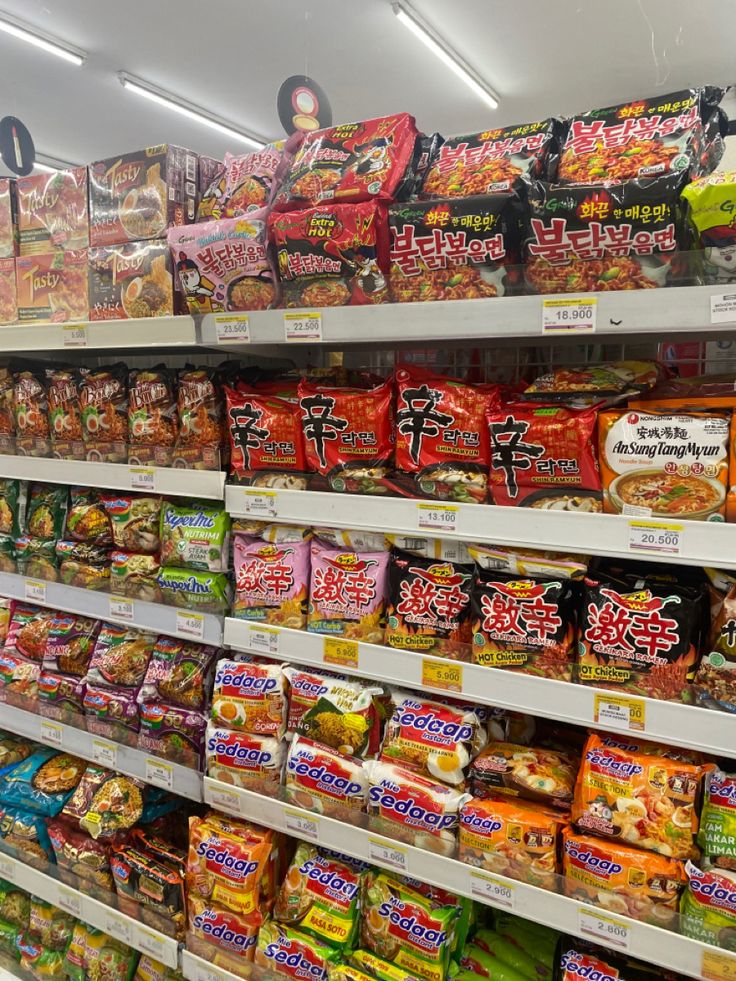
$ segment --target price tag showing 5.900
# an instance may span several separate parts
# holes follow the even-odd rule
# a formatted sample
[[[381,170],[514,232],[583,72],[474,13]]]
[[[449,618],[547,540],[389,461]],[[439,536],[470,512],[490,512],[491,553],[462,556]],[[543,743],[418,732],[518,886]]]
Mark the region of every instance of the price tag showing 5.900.
[[[542,333],[568,334],[573,333],[589,333],[594,332],[596,327],[597,299],[593,297],[543,299],[542,308]]]
[[[437,688],[458,693],[462,691],[463,679],[463,667],[461,663],[448,660],[438,660],[425,657],[422,662],[422,686]]]

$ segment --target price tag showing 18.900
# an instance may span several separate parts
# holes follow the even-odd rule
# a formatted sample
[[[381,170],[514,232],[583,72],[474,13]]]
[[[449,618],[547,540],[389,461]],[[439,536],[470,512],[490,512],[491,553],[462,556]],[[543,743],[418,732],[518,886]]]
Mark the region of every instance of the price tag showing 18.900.
[[[568,334],[573,333],[590,333],[596,330],[597,298],[584,297],[580,298],[544,299],[542,307],[542,333]]]

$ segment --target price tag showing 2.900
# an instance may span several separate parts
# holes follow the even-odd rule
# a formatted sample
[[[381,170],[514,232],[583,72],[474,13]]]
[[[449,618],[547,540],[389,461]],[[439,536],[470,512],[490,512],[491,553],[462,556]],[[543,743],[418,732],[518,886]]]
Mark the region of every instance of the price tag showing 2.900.
[[[713,949],[705,949],[702,955],[701,976],[708,981],[736,981],[736,955],[725,951]]]
[[[674,523],[643,520],[630,520],[629,525],[629,550],[633,552],[639,552],[658,555],[680,555],[683,525]]]
[[[573,333],[590,333],[596,330],[597,299],[588,297],[578,298],[544,299],[542,307],[542,333],[568,334]]]
[[[473,896],[483,901],[512,910],[515,906],[515,887],[509,883],[483,872],[474,869],[470,871],[471,892]]]

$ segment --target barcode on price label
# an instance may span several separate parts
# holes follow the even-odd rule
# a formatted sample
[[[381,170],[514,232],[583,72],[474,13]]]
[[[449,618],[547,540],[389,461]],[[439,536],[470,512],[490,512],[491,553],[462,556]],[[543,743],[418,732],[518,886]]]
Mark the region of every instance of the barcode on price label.
[[[285,338],[286,342],[313,341],[322,341],[322,322],[321,313],[313,311],[307,311],[298,313],[284,313]]]
[[[319,841],[319,823],[318,818],[305,815],[297,811],[285,810],[284,813],[285,825],[287,832],[297,837],[304,838],[314,841]]]
[[[190,638],[200,641],[204,639],[204,615],[182,611],[177,611],[176,618],[176,631],[179,636]]]
[[[245,488],[244,491],[244,512],[248,515],[260,517],[276,517],[276,494],[272,491],[265,491],[258,489]]]
[[[240,799],[234,791],[209,788],[207,795],[207,802],[216,808],[219,808],[228,813],[238,815],[240,814]]]
[[[76,917],[80,917],[82,909],[82,894],[59,886],[56,905],[61,909],[71,914]]]
[[[643,553],[656,554],[679,555],[681,550],[681,542],[684,526],[680,524],[641,520],[630,520],[629,525],[629,550]]]
[[[279,649],[279,632],[277,628],[256,624],[250,624],[248,631],[248,644],[251,650],[271,655],[277,654]]]
[[[109,602],[109,614],[112,619],[131,621],[134,619],[134,603],[132,600],[110,597]]]
[[[61,747],[63,738],[63,731],[62,726],[45,720],[41,720],[40,727],[40,738],[42,742],[57,747]]]
[[[630,941],[628,924],[616,918],[582,906],[578,911],[579,927],[579,932],[584,936],[604,941],[605,946],[612,947],[622,950],[628,950]]]
[[[402,848],[390,842],[386,842],[376,838],[369,837],[368,842],[368,852],[369,860],[375,861],[384,866],[404,872],[408,870],[408,859],[407,852]]]
[[[426,503],[417,503],[418,529],[451,532],[457,531],[459,508],[455,505],[434,504]]]
[[[544,299],[542,307],[542,333],[590,333],[595,331],[597,312],[597,298],[583,298]]]
[[[155,471],[153,468],[139,467],[130,467],[129,470],[131,489],[138,490],[153,491],[155,488]]]
[[[226,316],[215,316],[216,340],[218,345],[236,343],[250,343],[249,322],[249,315],[237,315],[231,314]]]
[[[623,696],[596,693],[594,703],[594,722],[623,730],[645,732],[646,705],[643,699]]]
[[[145,765],[145,782],[150,783],[167,790],[173,790],[173,766],[155,758],[146,758]]]
[[[87,328],[83,325],[63,325],[62,330],[62,347],[86,347],[88,343]]]
[[[471,894],[475,897],[490,904],[512,910],[515,908],[515,890],[514,886],[488,874],[475,870],[471,870],[470,875]]]
[[[46,604],[46,583],[42,581],[37,580],[25,579],[25,598],[27,601]]]
[[[92,739],[92,749],[93,761],[98,764],[107,768],[113,769],[117,769],[117,744],[97,739]]]

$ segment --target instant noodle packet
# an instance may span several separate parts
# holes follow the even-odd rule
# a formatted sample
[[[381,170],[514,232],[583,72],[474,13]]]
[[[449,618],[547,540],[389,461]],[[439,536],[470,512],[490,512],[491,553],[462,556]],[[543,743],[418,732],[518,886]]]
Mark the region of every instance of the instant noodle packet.
[[[353,946],[358,930],[360,889],[365,873],[357,872],[344,863],[320,851],[312,844],[300,842],[278,893],[272,914],[275,921],[295,926],[300,930],[337,949],[343,951]]]
[[[84,696],[86,692],[86,682],[78,677],[70,676],[60,672],[42,670],[38,679],[38,711],[42,716],[73,725],[81,721],[80,717],[83,713]]]
[[[161,514],[161,544],[160,559],[163,566],[188,568],[217,573],[226,572],[229,566],[229,548],[231,520],[223,507],[201,503],[189,505],[169,503],[163,503]]]
[[[689,860],[684,866],[689,885],[683,894],[680,906],[680,927],[683,935],[705,943],[736,952],[736,941],[734,933],[736,926],[736,878],[732,871],[710,868],[706,862],[701,870]]]
[[[704,784],[704,793],[697,838],[697,843],[715,866],[736,870],[736,776],[717,768],[706,774]]]
[[[151,496],[102,493],[101,500],[110,520],[114,547],[125,552],[157,554],[160,547],[160,515],[162,504],[162,498]]]
[[[461,793],[459,788],[436,782],[402,766],[380,761],[369,761],[364,764],[364,773],[369,783],[368,796],[368,810],[371,828],[380,833],[437,853],[448,855],[454,853],[456,841],[455,834],[462,806],[470,800],[470,795]]]
[[[220,469],[220,447],[224,440],[224,400],[220,385],[219,374],[216,369],[202,367],[198,368],[186,368],[178,372],[177,387],[177,408],[179,420],[179,431],[175,453],[174,465],[184,465],[196,469]]]
[[[18,480],[6,479],[0,479],[0,534],[17,537],[25,526],[25,518],[27,499],[27,484]]]
[[[656,362],[630,360],[591,365],[556,367],[538,377],[518,396],[520,400],[572,403],[579,406],[584,400],[618,399],[622,396],[641,394],[652,388],[660,377],[661,369]]]
[[[578,762],[570,753],[500,741],[490,741],[472,762],[470,772],[472,795],[477,798],[492,799],[498,795],[529,800],[548,806],[565,810],[569,807],[573,798]]]
[[[66,536],[76,541],[102,545],[109,545],[111,541],[111,531],[109,518],[100,499],[100,494],[96,489],[87,487],[69,487],[69,508],[67,514],[65,532]]]
[[[141,555],[129,552],[113,551],[109,554],[110,572],[110,592],[150,602],[161,602],[162,598],[157,580],[161,568],[158,557],[154,555]]]
[[[340,981],[344,973],[345,978],[349,981],[362,981],[366,978],[382,981],[416,981],[415,977],[397,965],[379,957],[371,951],[359,949],[352,952],[350,956],[351,963],[356,965],[364,971],[345,965],[336,965],[334,975],[328,970],[328,978],[336,977]]]
[[[467,864],[525,882],[538,887],[556,891],[559,866],[557,859],[559,836],[565,817],[560,812],[522,801],[503,799],[475,800],[465,803],[460,810],[458,833],[459,843],[458,858]]]
[[[13,382],[13,408],[16,442],[16,450],[19,454],[34,456],[49,456],[51,447],[48,413],[48,393],[45,367],[32,362],[20,361],[11,361],[10,366]]]
[[[540,550],[473,543],[467,546],[468,555],[480,570],[516,577],[550,578],[581,580],[588,569],[588,557]]]
[[[73,916],[42,900],[37,897],[32,897],[30,902],[29,919],[29,930],[36,936],[47,949],[64,951],[71,937],[75,920]]]
[[[91,460],[127,463],[128,419],[128,371],[125,363],[120,362],[88,371],[83,376],[80,389],[80,402],[82,409],[82,434],[86,449],[86,459]]]
[[[59,611],[54,614],[48,631],[42,667],[46,671],[57,671],[80,677],[86,676],[90,658],[93,652],[100,627],[99,620]]]
[[[233,538],[233,565],[235,590],[232,611],[233,617],[298,629],[305,629],[307,620],[310,554],[309,540],[273,544],[236,532]]]
[[[365,551],[370,552],[386,550],[390,548],[389,537],[382,532],[367,530],[351,530],[320,527],[312,527],[313,535],[334,548],[344,548],[356,551]]]
[[[60,814],[60,818],[77,827],[95,839],[118,839],[134,826],[143,813],[145,786],[142,782],[90,763],[86,768],[77,787]]]
[[[218,648],[167,636],[162,634],[156,640],[138,699],[142,702],[159,699],[189,709],[204,710],[218,653]]]
[[[88,683],[84,696],[84,707],[88,731],[130,745],[131,732],[137,733],[140,726],[138,707],[135,698],[135,692],[124,688],[96,686]]]
[[[319,813],[347,818],[347,812],[364,809],[368,789],[367,764],[356,758],[348,756],[298,734],[292,740],[287,759],[284,782],[288,797],[293,803]]]
[[[96,640],[87,675],[87,682],[96,686],[133,689],[137,693],[143,683],[152,654],[156,635],[125,626],[106,623],[102,625]]]
[[[259,735],[281,738],[285,734],[287,705],[285,680],[281,665],[266,661],[260,663],[253,660],[236,661],[224,659],[217,662],[212,699],[211,719],[215,725]]]
[[[18,308],[18,319],[20,323],[47,323],[51,324],[83,322],[89,320],[88,275],[87,249],[82,248],[73,250],[57,250],[31,256],[18,256],[15,261]]]
[[[735,205],[736,173],[718,171],[692,181],[683,188],[681,196],[685,203],[692,247],[696,248],[695,256],[699,261],[702,281],[709,284],[733,282],[736,277],[734,266],[734,248],[736,244],[736,232],[730,222]]]
[[[383,637],[385,600],[388,582],[388,552],[355,552],[350,550],[330,548],[316,538],[310,543],[311,567],[307,629],[312,632],[364,641],[368,643],[382,643]]]
[[[52,484],[32,483],[29,487],[28,504],[26,516],[26,531],[28,535],[46,541],[54,541],[62,538],[66,519],[68,504],[68,490],[66,486]]]
[[[246,915],[229,910],[198,896],[190,894],[187,898],[188,920],[187,947],[195,953],[205,958],[217,966],[238,970],[243,960],[252,962],[259,929],[263,920],[261,912],[257,909]],[[219,953],[219,949],[226,953]]]
[[[228,575],[223,573],[217,574],[189,569],[169,568],[161,568],[156,581],[163,597],[164,602],[177,607],[193,610],[200,613],[224,614],[230,609],[232,592]]]
[[[298,733],[316,738],[318,742],[328,743],[339,749],[345,738],[345,729],[350,731],[348,742],[353,746],[352,756],[372,755],[377,751],[380,738],[380,720],[375,701],[383,695],[383,688],[358,679],[312,671],[295,665],[286,665],[282,670],[290,686],[287,729],[290,734]]]
[[[565,895],[585,903],[592,903],[614,913],[618,913],[665,928],[676,926],[679,897],[686,882],[682,862],[634,848],[575,832],[571,827],[563,830],[562,870]]]
[[[159,465],[171,465],[171,454],[169,448],[175,443],[178,433],[178,419],[174,372],[162,365],[151,368],[132,370],[129,375],[128,428],[129,462],[136,464],[155,463]]]
[[[254,958],[256,966],[268,972],[292,978],[298,981],[306,977],[313,981],[326,981],[328,964],[339,961],[340,952],[309,935],[268,919],[260,929]]]
[[[571,819],[582,830],[593,832],[597,835],[616,838],[625,843],[673,858],[686,859],[692,854],[698,822],[695,807],[703,771],[703,766],[639,751],[636,745],[606,743],[600,735],[592,734],[587,741],[576,783]]]
[[[39,663],[43,661],[49,632],[55,616],[55,611],[16,601],[13,605],[4,646],[6,652],[16,652],[26,658]]]
[[[250,840],[239,834],[229,834],[223,828],[214,826],[205,818],[191,817],[190,822],[189,847],[187,862],[187,887],[190,895],[198,896],[239,914],[251,914],[259,908],[258,889],[270,851],[270,845],[267,841],[254,837]]]
[[[86,766],[85,762],[66,753],[57,753],[48,748],[39,748],[30,756],[4,775],[0,791],[0,804],[15,808],[19,808],[47,817],[56,816],[62,809],[76,787],[84,772]]]
[[[168,704],[160,701],[145,701],[139,704],[140,725],[138,739],[138,748],[158,755],[193,769],[198,769],[204,756],[205,733],[207,725],[206,715],[202,712]]]
[[[64,459],[84,459],[84,451],[80,391],[83,374],[78,368],[68,367],[46,368],[49,423],[53,456]]]
[[[235,390],[225,385],[227,430],[230,445],[231,473],[236,478],[256,486],[290,489],[307,489],[306,462],[300,410],[295,401],[249,391]]]
[[[217,727],[210,723],[207,727],[205,741],[207,775],[223,783],[272,796],[276,794],[281,782],[281,777],[286,756],[286,742],[273,737],[250,734]]]
[[[63,981],[65,977],[63,962],[64,956],[62,952],[50,950],[41,942],[26,931],[17,940],[17,946],[20,953],[20,968],[38,981]]]
[[[197,223],[241,216],[270,205],[294,154],[286,151],[284,140],[269,144],[253,152],[241,155],[225,154],[223,169],[202,195],[197,209]]]

